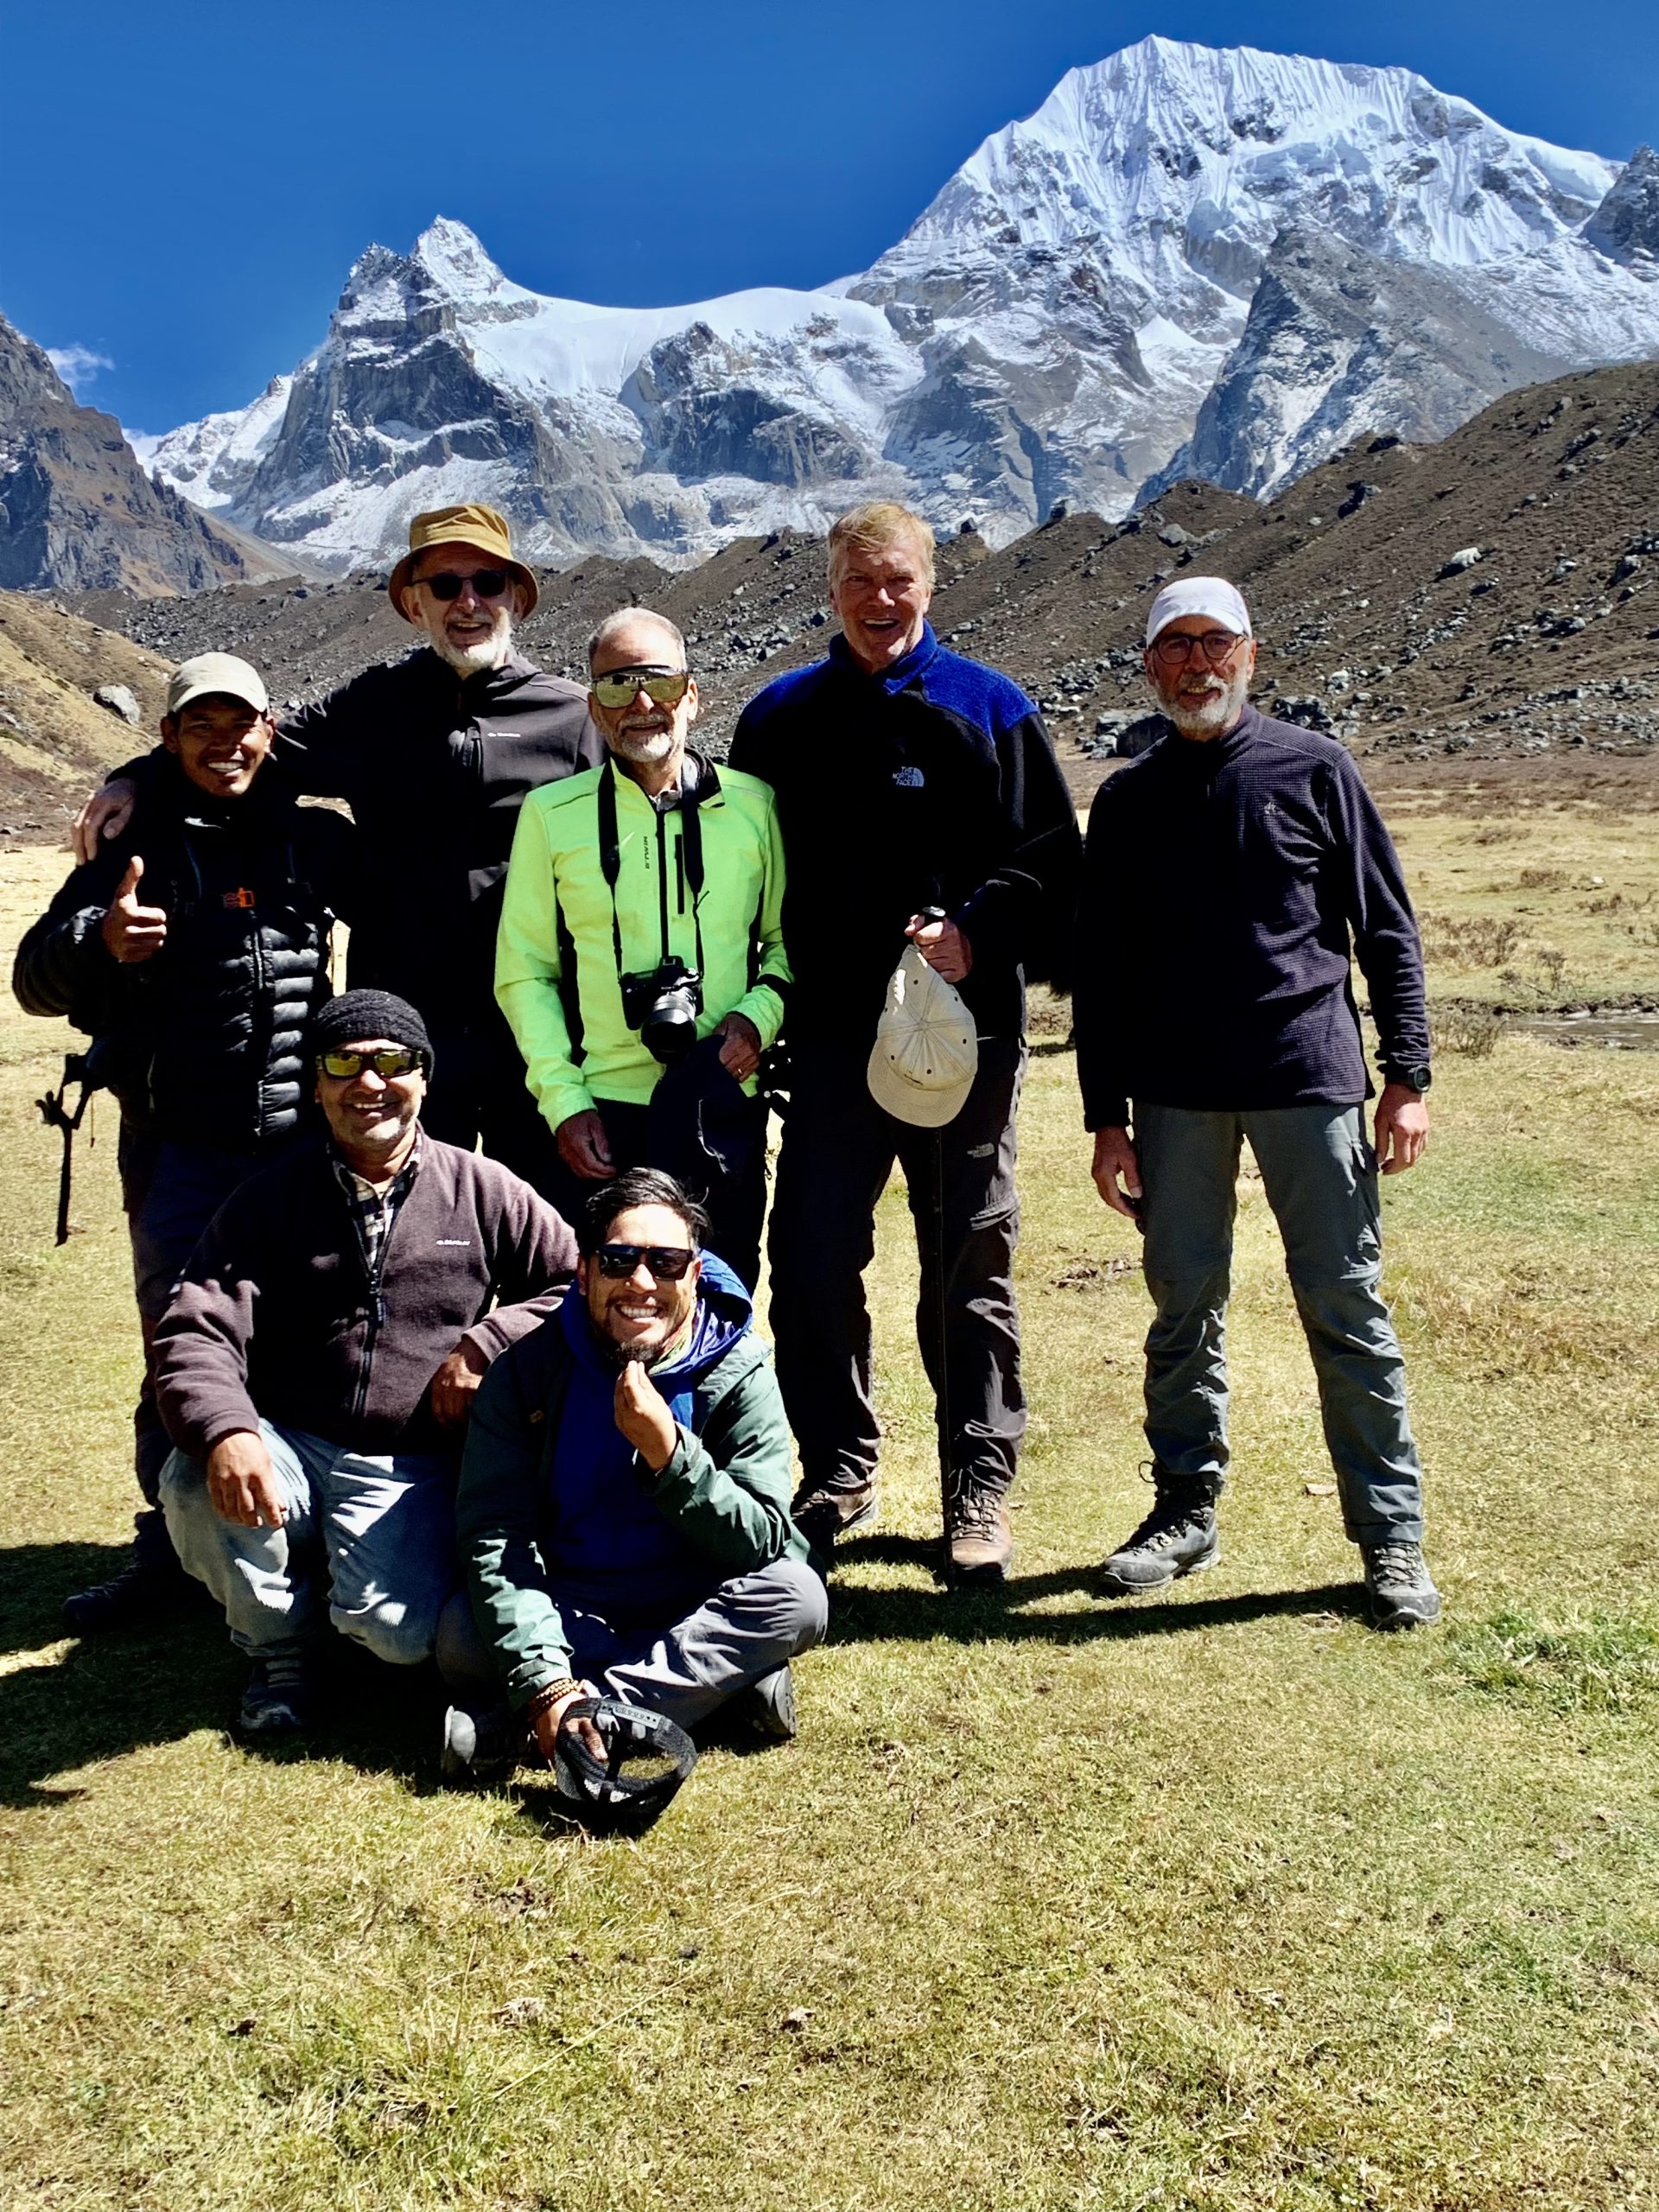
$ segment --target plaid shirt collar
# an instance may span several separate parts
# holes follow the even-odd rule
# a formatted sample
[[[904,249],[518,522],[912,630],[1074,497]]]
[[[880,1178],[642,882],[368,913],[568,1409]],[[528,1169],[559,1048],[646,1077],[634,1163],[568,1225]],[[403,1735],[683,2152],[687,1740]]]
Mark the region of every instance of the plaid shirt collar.
[[[412,1186],[421,1162],[424,1135],[417,1122],[414,1145],[406,1163],[389,1185],[379,1191],[354,1172],[331,1141],[331,1159],[336,1179],[346,1195],[367,1271],[372,1279],[378,1271],[396,1214]]]

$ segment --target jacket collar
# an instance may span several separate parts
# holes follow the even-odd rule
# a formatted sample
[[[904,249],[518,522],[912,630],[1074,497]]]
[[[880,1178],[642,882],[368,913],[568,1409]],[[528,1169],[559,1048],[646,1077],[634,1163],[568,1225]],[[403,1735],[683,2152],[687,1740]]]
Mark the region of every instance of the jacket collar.
[[[218,798],[199,787],[186,775],[176,755],[161,750],[162,779],[156,791],[158,799],[181,820],[218,828],[258,830],[295,811],[295,793],[284,783],[280,762],[268,756],[248,791],[238,798]]]
[[[879,687],[891,696],[899,694],[923,674],[941,650],[930,622],[925,621],[921,638],[910,652],[880,674],[872,675],[855,659],[843,636],[838,635],[830,643],[830,664],[860,682]]]
[[[486,698],[509,692],[542,671],[515,650],[511,651],[505,661],[499,667],[464,677],[447,663],[430,644],[417,648],[413,657],[429,682],[454,690],[466,698]]]

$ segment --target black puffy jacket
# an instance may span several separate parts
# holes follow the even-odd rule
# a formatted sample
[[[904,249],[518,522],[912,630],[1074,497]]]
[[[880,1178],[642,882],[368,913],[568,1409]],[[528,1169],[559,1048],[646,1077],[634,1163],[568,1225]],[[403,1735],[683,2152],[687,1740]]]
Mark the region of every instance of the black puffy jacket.
[[[512,655],[503,667],[463,678],[428,645],[396,662],[373,667],[279,722],[272,762],[300,792],[347,801],[361,836],[362,906],[348,951],[349,984],[393,990],[419,1007],[435,1038],[498,1020],[493,997],[495,941],[518,807],[528,791],[605,760],[604,741],[588,717],[586,691]],[[169,756],[160,750],[119,770],[143,791]]]
[[[72,874],[17,949],[12,989],[25,1012],[66,1017],[106,1045],[103,1060],[128,1122],[170,1141],[249,1146],[285,1137],[299,1127],[311,1096],[301,1046],[314,1009],[329,995],[327,959],[333,920],[351,916],[355,902],[356,838],[351,825],[330,810],[299,807],[270,764],[243,798],[219,801],[192,785],[169,754],[151,776],[127,832]],[[100,925],[133,854],[143,860],[139,899],[168,913],[166,944],[149,962],[121,966],[105,947]]]

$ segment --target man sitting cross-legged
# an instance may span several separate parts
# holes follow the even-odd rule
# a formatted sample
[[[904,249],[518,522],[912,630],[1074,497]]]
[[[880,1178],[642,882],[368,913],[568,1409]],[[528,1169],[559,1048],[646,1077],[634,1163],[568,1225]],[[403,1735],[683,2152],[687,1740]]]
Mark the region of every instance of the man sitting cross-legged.
[[[303,1732],[315,1707],[316,1651],[326,1620],[385,1661],[412,1666],[431,1654],[456,1582],[452,1503],[461,1428],[489,1361],[555,1309],[577,1258],[572,1231],[531,1187],[491,1160],[424,1135],[418,1117],[433,1058],[422,1016],[392,995],[364,990],[332,1001],[314,1021],[309,1044],[328,1134],[244,1183],[207,1225],[156,1333],[157,1397],[176,1449],[162,1472],[162,1503],[179,1559],[224,1607],[234,1641],[255,1662],[238,1719],[245,1732],[268,1737]]]
[[[758,1726],[780,1739],[795,1733],[790,1659],[820,1641],[827,1621],[827,1598],[790,1514],[790,1435],[766,1348],[752,1331],[750,1298],[734,1272],[702,1246],[707,1217],[664,1173],[639,1167],[600,1185],[582,1225],[579,1275],[555,1319],[515,1344],[485,1380],[470,1422],[457,1501],[457,1529],[477,1622],[508,1709],[487,1710],[491,1675],[480,1651],[480,1694],[448,1715],[444,1766],[452,1779],[505,1772],[527,1745],[526,1723],[548,1758],[567,1707],[583,1696],[607,1694],[692,1727],[741,1692]]]

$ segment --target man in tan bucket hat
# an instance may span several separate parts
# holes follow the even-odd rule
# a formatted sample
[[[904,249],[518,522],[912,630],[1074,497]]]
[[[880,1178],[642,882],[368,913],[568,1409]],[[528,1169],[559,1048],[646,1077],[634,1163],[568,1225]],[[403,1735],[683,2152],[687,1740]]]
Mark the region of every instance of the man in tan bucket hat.
[[[291,791],[347,800],[360,830],[363,889],[348,955],[350,985],[392,990],[420,1008],[433,1039],[436,1069],[423,1112],[424,1126],[441,1141],[484,1151],[542,1190],[556,1174],[554,1142],[525,1086],[521,1058],[493,997],[493,946],[518,810],[526,792],[606,758],[581,687],[537,669],[513,648],[513,628],[537,604],[531,570],[514,556],[507,519],[491,506],[468,503],[417,514],[409,526],[409,549],[387,581],[391,603],[425,642],[404,659],[375,667],[279,722],[273,760]],[[82,855],[124,828],[136,790],[156,770],[154,758],[130,765],[90,801],[75,829]]]

